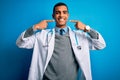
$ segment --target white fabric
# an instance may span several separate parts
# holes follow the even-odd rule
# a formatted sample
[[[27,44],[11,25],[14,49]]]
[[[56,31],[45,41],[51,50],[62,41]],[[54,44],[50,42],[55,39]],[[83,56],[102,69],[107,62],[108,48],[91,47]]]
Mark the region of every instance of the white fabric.
[[[53,28],[52,30],[48,29],[46,30],[42,30],[42,31],[35,34],[29,37],[25,38],[24,37],[25,31],[21,34],[16,43],[20,48],[25,48],[29,49],[33,48],[33,54],[30,68],[29,73],[29,75],[28,80],[42,80],[43,75],[50,60],[53,53],[54,47],[55,34],[55,30]],[[69,27],[69,33],[72,46],[75,56],[75,57],[78,62],[79,66],[80,66],[83,73],[81,79],[79,80],[86,80],[82,77],[85,77],[86,79],[87,80],[92,80],[90,60],[90,56],[89,52],[90,48],[91,50],[100,49],[104,48],[106,46],[104,41],[101,35],[99,33],[99,39],[93,39],[88,36],[85,32],[80,32],[79,30],[77,31],[72,31]],[[76,34],[78,42],[78,44],[77,46],[76,41],[75,34]],[[78,46],[82,48],[81,49],[79,48],[78,47]]]

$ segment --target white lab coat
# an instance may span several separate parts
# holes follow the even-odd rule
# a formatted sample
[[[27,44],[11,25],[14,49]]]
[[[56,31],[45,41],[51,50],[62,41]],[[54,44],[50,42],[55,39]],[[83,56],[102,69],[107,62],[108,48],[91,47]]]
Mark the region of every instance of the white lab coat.
[[[29,37],[25,38],[23,37],[25,33],[25,30],[17,40],[16,44],[21,48],[25,48],[29,49],[33,48],[33,52],[31,64],[29,72],[29,75],[28,80],[42,80],[43,76],[43,75],[50,60],[53,53],[55,40],[55,29],[45,29],[47,30],[42,30],[42,31],[35,34]],[[90,62],[90,56],[89,51],[90,49],[94,50],[97,49],[101,49],[105,47],[106,46],[104,41],[101,35],[99,33],[99,39],[93,39],[88,36],[87,36],[85,32],[80,32],[79,30],[77,31],[72,31],[69,27],[69,34],[71,43],[75,56],[76,59],[78,63],[81,68],[82,72],[82,74],[86,79],[87,80],[92,80]],[[78,43],[77,45],[76,40],[75,35],[76,35]],[[82,48],[80,50],[78,47],[78,46]]]

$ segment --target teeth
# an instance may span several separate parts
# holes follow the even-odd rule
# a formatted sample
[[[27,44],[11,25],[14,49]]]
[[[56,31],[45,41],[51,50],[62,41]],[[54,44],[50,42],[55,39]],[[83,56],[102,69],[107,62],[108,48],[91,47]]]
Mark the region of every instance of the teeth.
[[[62,18],[58,20],[63,21],[65,20]]]

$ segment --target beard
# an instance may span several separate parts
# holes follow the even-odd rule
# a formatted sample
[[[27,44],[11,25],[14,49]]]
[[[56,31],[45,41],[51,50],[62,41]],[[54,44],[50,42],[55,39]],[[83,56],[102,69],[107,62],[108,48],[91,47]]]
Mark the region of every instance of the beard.
[[[62,28],[66,26],[67,21],[63,22],[56,22],[56,26]]]

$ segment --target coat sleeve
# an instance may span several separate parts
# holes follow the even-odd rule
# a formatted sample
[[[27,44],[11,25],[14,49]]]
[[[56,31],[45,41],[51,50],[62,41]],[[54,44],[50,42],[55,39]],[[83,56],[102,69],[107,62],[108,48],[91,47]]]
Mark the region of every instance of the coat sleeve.
[[[32,35],[28,37],[24,37],[26,31],[22,32],[20,36],[18,38],[16,42],[16,45],[20,48],[24,48],[29,49],[33,48],[35,41],[35,34]]]
[[[106,44],[102,36],[100,33],[94,30],[92,30],[94,33],[91,34],[89,34],[89,36],[87,38],[89,43],[89,48],[90,48],[90,50],[99,50],[102,49],[106,47]],[[97,38],[95,38],[95,36],[93,36],[97,34]],[[95,34],[94,33],[95,33]]]

